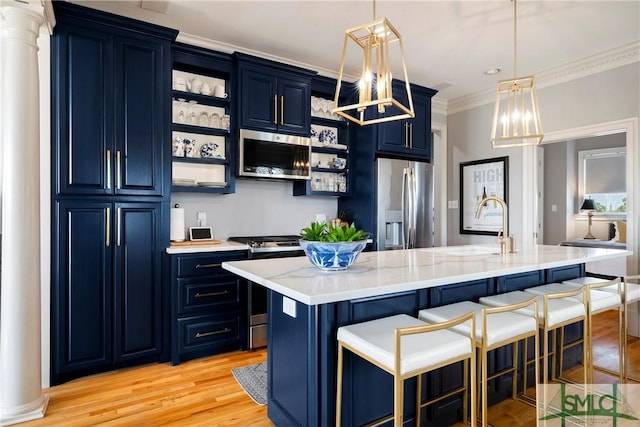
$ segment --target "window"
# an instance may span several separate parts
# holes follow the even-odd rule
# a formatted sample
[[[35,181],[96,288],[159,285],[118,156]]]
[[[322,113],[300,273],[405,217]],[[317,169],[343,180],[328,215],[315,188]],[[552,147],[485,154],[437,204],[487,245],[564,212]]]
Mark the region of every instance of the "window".
[[[613,215],[618,214],[626,214],[627,206],[626,179],[626,147],[621,147],[612,148],[578,151],[578,170],[579,200],[578,209],[581,205],[583,200],[589,198],[595,200],[596,209],[595,214]]]

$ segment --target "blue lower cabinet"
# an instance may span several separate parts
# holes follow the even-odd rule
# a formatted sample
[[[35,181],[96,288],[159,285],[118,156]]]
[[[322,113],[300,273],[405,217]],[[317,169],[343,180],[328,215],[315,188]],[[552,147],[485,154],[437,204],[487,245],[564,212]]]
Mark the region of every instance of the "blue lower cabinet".
[[[247,259],[247,251],[181,254],[168,256],[171,266],[171,279],[170,283],[171,295],[171,362],[175,365],[183,361],[234,350],[245,349],[247,341],[247,282],[221,268],[222,262]]]
[[[78,377],[110,370],[120,367],[159,361],[162,348],[161,267],[163,203],[96,202],[63,201],[54,203],[52,306],[52,384],[58,384]]]
[[[585,264],[579,264],[577,265],[567,266],[550,269],[545,270],[545,282],[548,283],[559,282],[585,276]]]

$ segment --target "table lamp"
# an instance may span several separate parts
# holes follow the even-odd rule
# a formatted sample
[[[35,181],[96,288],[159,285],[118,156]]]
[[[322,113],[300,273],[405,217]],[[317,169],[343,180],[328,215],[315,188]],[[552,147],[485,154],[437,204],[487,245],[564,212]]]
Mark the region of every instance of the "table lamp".
[[[592,235],[591,230],[593,212],[596,208],[595,203],[592,199],[585,199],[580,209],[583,211],[587,210],[588,218],[588,232],[584,239],[595,239],[595,236]]]

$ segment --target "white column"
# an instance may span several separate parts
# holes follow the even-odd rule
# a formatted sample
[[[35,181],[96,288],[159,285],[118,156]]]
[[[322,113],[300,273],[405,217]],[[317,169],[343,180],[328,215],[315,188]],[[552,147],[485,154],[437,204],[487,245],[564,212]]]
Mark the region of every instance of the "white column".
[[[43,395],[41,385],[40,251],[39,100],[39,80],[36,40],[44,17],[41,5],[4,0],[0,4],[0,90],[2,107],[0,121],[0,142],[2,162],[2,256],[0,326],[0,425],[8,425],[44,417],[49,396]]]

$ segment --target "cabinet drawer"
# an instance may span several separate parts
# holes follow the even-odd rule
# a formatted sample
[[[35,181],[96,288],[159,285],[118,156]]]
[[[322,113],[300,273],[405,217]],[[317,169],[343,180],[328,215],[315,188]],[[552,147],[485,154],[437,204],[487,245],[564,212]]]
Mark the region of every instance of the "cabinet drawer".
[[[238,303],[240,302],[239,279],[231,275],[220,278],[198,278],[178,279],[178,313],[182,314],[197,311],[201,312],[218,305],[223,304],[225,309],[239,309]]]
[[[230,274],[221,268],[222,262],[227,261],[241,260],[247,258],[246,252],[228,252],[213,254],[183,255],[177,256],[177,277],[202,276],[214,276],[224,274]]]
[[[201,316],[178,319],[179,349],[179,353],[186,353],[197,352],[202,356],[204,353],[213,354],[217,351],[228,350],[241,347],[240,320],[240,315],[234,315],[230,316]]]

